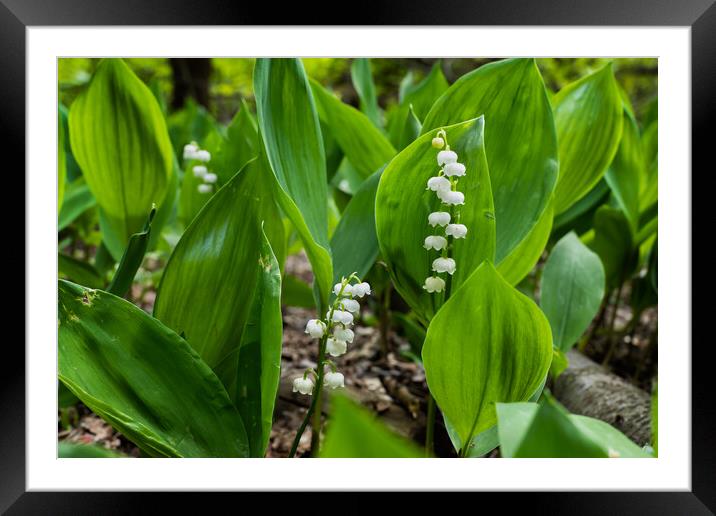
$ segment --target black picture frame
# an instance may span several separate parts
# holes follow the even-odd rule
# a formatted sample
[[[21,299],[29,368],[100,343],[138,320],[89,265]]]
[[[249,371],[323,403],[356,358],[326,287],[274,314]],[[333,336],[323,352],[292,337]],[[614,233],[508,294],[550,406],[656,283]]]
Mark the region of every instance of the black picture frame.
[[[4,149],[25,149],[25,28],[32,26],[93,25],[275,25],[304,23],[311,25],[445,25],[676,26],[691,27],[692,47],[692,168],[707,179],[713,172],[713,160],[709,161],[710,131],[714,119],[716,91],[716,6],[713,0],[468,0],[441,2],[426,0],[395,0],[329,4],[325,9],[318,2],[287,4],[250,3],[227,0],[18,0],[0,0],[0,127]],[[692,492],[526,493],[499,497],[500,510],[525,502],[546,514],[713,514],[716,510],[715,405],[712,401],[710,348],[712,338],[697,338],[703,322],[693,327],[692,366]],[[0,392],[0,510],[13,514],[63,514],[145,512],[168,508],[169,496],[160,494],[114,493],[25,493],[25,353],[17,339],[4,345],[2,386]],[[706,321],[713,302],[698,303],[685,299],[693,307],[692,322]],[[189,511],[188,496],[173,494],[170,499]],[[496,499],[494,495],[480,493],[480,510]],[[692,212],[692,221],[714,220],[704,209],[704,213]],[[24,170],[24,153],[16,153],[19,158],[14,170]],[[693,253],[692,267],[709,257]],[[304,510],[301,503],[289,504],[285,510]],[[671,345],[689,346],[687,341]],[[421,504],[422,497],[411,498]],[[339,16],[341,6],[346,14]]]

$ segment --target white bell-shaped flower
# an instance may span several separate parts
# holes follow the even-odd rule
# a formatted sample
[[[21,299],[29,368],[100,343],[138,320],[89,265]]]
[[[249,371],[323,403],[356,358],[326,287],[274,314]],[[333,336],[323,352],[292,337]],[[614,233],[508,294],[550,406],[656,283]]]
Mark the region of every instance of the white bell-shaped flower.
[[[202,178],[207,174],[207,168],[202,165],[198,165],[193,167],[193,174],[195,177]]]
[[[188,160],[195,159],[195,156],[199,149],[197,145],[194,143],[189,143],[184,146],[183,151],[183,158],[184,160]]]
[[[207,183],[212,184],[217,182],[218,176],[214,173],[207,173],[204,177],[204,181]]]
[[[333,338],[337,340],[344,341],[350,343],[352,343],[354,339],[354,333],[351,329],[339,327],[335,327],[333,334]]]
[[[445,143],[443,138],[439,137],[436,137],[432,139],[432,146],[437,149],[441,149],[444,147]]]
[[[325,333],[326,329],[326,325],[323,321],[316,319],[312,319],[307,322],[305,333],[309,334],[313,338],[321,338]]]
[[[201,184],[199,185],[198,185],[197,189],[199,193],[204,194],[211,193],[213,189],[213,186],[209,184]]]
[[[458,158],[458,154],[451,150],[443,150],[438,153],[437,157],[437,161],[440,166],[443,166],[451,163],[455,163]]]
[[[434,191],[443,190],[450,190],[451,186],[450,180],[443,176],[435,176],[437,177],[432,177],[428,180],[427,185],[427,189]]]
[[[353,299],[344,299],[339,302],[339,306],[341,306],[343,310],[349,311],[350,312],[355,313],[359,312],[360,308],[359,302]]]
[[[451,163],[447,164],[444,168],[444,172],[446,176],[450,177],[455,176],[459,177],[464,176],[466,172],[466,168],[464,164],[455,162],[456,163]]]
[[[462,224],[448,224],[445,230],[446,235],[451,236],[456,239],[465,238],[467,231],[467,227]]]
[[[450,223],[451,217],[450,212],[434,212],[429,214],[428,218],[428,222],[433,228],[437,225],[441,226],[445,226]]]
[[[332,316],[332,322],[340,323],[347,326],[353,323],[353,314],[347,311],[341,310],[334,310]],[[331,317],[330,310],[327,314],[327,318]]]
[[[441,190],[437,192],[437,195],[443,203],[450,205],[463,205],[465,200],[463,192],[449,190],[445,191]]]
[[[441,278],[433,276],[426,278],[423,288],[429,293],[438,293],[443,291],[445,287],[445,281]]]
[[[209,162],[211,158],[211,155],[209,151],[205,150],[198,150],[195,154],[194,159],[195,159],[202,162]]]
[[[329,337],[326,342],[326,352],[333,357],[337,357],[342,355],[346,353],[347,347],[346,341],[337,339],[332,337]]]
[[[445,258],[441,257],[434,260],[432,264],[432,270],[436,272],[441,273],[447,272],[451,275],[455,272],[456,268],[456,263],[454,259],[450,258]]]
[[[430,235],[425,238],[424,244],[424,248],[429,250],[431,249],[440,250],[444,249],[447,245],[447,238],[437,235]]]
[[[341,388],[345,386],[344,383],[344,375],[339,372],[329,372],[325,374],[324,379],[326,387],[333,389]]]
[[[311,395],[313,390],[314,385],[313,380],[309,377],[305,378],[303,377],[299,377],[294,379],[293,384],[293,392],[298,392],[302,394]]]
[[[338,283],[334,285],[334,287],[333,291],[336,296],[341,295],[345,297],[351,296],[352,292],[353,286],[349,284],[346,284],[344,288],[342,283]],[[343,293],[341,294],[340,295],[341,289],[343,289]]]
[[[352,294],[356,297],[361,298],[367,295],[371,295],[371,287],[367,282],[363,282],[358,284],[353,285]]]

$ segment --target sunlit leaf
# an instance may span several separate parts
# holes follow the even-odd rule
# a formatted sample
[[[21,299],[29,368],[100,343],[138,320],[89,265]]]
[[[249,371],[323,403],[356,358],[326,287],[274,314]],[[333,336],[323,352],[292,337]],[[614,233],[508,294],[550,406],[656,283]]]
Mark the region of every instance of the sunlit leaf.
[[[65,148],[66,140],[65,128],[62,123],[61,116],[58,114],[58,153],[57,157],[58,163],[58,192],[57,213],[60,214],[64,198],[67,179],[67,169]]]
[[[351,66],[351,77],[353,85],[360,99],[360,109],[371,121],[376,127],[380,128],[382,124],[380,111],[378,105],[371,69],[370,60],[366,58],[355,58]]]
[[[83,178],[80,177],[67,185],[64,193],[62,206],[58,218],[58,232],[65,228],[87,210],[96,205],[96,201]]]
[[[644,161],[638,126],[636,121],[626,108],[624,114],[622,135],[616,155],[606,171],[605,178],[621,208],[632,226],[633,230],[637,230],[640,210],[639,200],[641,188],[641,181],[645,174],[643,169]]]

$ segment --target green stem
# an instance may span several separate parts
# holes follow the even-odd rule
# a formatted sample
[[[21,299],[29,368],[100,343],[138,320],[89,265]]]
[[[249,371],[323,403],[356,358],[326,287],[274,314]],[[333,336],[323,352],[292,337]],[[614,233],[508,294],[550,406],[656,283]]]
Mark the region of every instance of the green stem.
[[[321,390],[323,381],[323,367],[319,365],[318,370],[318,374],[314,391],[314,396],[305,417],[300,426],[295,437],[288,457],[292,459],[295,455],[301,438],[311,418],[315,411],[316,407],[319,403]],[[321,364],[325,354],[325,350],[328,334],[326,333],[319,343],[319,359],[318,364]],[[313,433],[311,450],[319,451],[317,447],[314,448],[314,436],[316,432],[314,424],[312,428]],[[319,413],[319,426],[318,430],[320,433],[320,410]]]
[[[425,445],[425,456],[430,457],[434,455],[434,443],[435,411],[435,401],[432,395],[428,392],[427,409],[426,434]]]

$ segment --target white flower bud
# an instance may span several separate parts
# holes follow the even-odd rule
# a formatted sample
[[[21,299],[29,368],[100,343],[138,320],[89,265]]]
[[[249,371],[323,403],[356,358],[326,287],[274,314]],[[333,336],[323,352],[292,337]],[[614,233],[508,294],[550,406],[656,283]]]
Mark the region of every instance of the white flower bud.
[[[347,326],[353,323],[353,316],[350,312],[341,310],[334,310],[332,320],[334,322],[343,324]],[[327,314],[327,318],[330,318],[330,310]]]
[[[441,166],[456,162],[458,158],[457,154],[451,150],[443,150],[438,153],[437,158],[438,164]]]
[[[210,161],[212,155],[208,152],[210,151],[202,150],[198,150],[195,154],[194,159],[198,160],[199,161],[206,162]]]
[[[429,214],[428,218],[428,222],[431,226],[435,227],[437,225],[442,226],[446,226],[451,221],[451,216],[449,212],[434,212]]]
[[[328,337],[326,344],[326,350],[328,354],[334,357],[340,356],[346,353],[347,347],[346,341],[337,339],[332,337]]]
[[[339,303],[343,310],[345,310],[349,312],[356,313],[360,310],[360,305],[357,300],[351,299],[342,299]]]
[[[463,192],[449,190],[445,191],[441,190],[437,192],[437,195],[443,203],[450,205],[463,205],[465,200]]]
[[[445,144],[443,138],[439,137],[436,137],[432,139],[432,146],[437,149],[441,149],[443,148]]]
[[[450,190],[451,186],[450,180],[443,176],[435,176],[437,177],[432,177],[428,180],[427,185],[427,189],[434,191],[443,190]]]
[[[212,184],[217,182],[218,176],[214,173],[207,173],[204,177],[204,181],[209,184]]]
[[[455,176],[459,177],[465,175],[466,171],[465,165],[461,163],[449,163],[444,168],[444,172],[446,176],[450,177]]]
[[[348,297],[353,293],[353,289],[352,285],[348,284],[346,284],[344,288],[342,283],[337,283],[334,287],[333,291],[336,296],[338,296],[341,291],[342,288],[343,290],[342,296],[344,297]]]
[[[195,177],[201,177],[203,178],[207,173],[207,168],[202,165],[198,165],[193,167],[193,173]]]
[[[211,193],[213,189],[212,185],[208,184],[201,184],[199,185],[198,185],[197,189],[199,193],[204,194]]]
[[[198,150],[199,150],[197,145],[193,143],[189,143],[184,146],[183,151],[183,159],[186,160],[195,159],[195,155]]]
[[[438,293],[443,291],[445,287],[445,282],[442,278],[436,277],[428,277],[425,281],[423,288],[429,293]]]
[[[310,377],[305,378],[299,377],[294,379],[293,384],[293,392],[298,392],[304,394],[311,395],[313,390],[314,384]]]
[[[450,258],[443,258],[441,257],[434,260],[432,264],[432,270],[436,272],[441,273],[446,272],[452,275],[456,269],[456,263],[454,259]]]
[[[344,341],[350,343],[352,343],[354,339],[354,332],[347,328],[335,327],[333,334],[333,338],[337,340]]]
[[[465,238],[467,231],[467,227],[462,224],[448,224],[445,230],[446,235],[451,236],[456,239]]]
[[[367,282],[363,282],[358,284],[353,285],[352,294],[356,297],[361,298],[367,295],[371,295],[371,287]]]
[[[424,243],[424,248],[429,250],[431,249],[440,250],[444,249],[447,245],[447,239],[444,237],[436,235],[431,235],[426,237]]]
[[[326,386],[334,390],[340,387],[340,388],[344,387],[344,375],[339,372],[327,372],[324,378]]]
[[[324,334],[326,329],[326,325],[323,321],[316,319],[312,319],[307,322],[305,333],[309,334],[313,338],[321,338]]]

